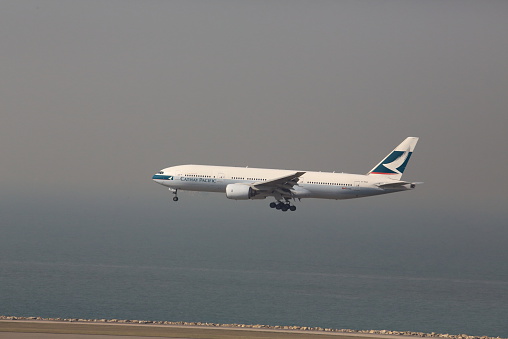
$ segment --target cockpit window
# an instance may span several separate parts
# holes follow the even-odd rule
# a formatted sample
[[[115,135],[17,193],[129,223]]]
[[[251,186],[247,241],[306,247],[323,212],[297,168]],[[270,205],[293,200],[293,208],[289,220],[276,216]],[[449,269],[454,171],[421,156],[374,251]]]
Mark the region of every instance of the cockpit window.
[[[162,171],[160,171],[159,174],[164,174],[164,172]]]

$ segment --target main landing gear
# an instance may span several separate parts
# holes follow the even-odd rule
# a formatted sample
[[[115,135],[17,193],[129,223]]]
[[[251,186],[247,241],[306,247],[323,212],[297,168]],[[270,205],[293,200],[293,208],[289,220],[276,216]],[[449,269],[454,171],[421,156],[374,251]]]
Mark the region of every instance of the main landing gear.
[[[294,211],[296,210],[296,206],[294,205],[292,205],[288,202],[284,203],[280,201],[276,202],[271,202],[269,206],[271,207],[269,208],[274,208],[278,210],[285,211],[283,212],[290,210],[290,211]]]

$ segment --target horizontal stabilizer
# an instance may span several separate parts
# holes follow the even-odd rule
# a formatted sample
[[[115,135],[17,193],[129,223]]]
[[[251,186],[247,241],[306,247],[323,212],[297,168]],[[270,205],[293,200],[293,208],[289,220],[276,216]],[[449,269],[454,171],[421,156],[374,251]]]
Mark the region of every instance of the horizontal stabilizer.
[[[402,186],[409,185],[410,185],[411,188],[415,188],[413,187],[418,184],[423,184],[423,182],[413,182],[400,181],[396,182],[392,182],[384,183],[385,182],[374,184],[377,186],[381,188],[387,188],[385,189],[395,188],[393,189],[398,188]]]

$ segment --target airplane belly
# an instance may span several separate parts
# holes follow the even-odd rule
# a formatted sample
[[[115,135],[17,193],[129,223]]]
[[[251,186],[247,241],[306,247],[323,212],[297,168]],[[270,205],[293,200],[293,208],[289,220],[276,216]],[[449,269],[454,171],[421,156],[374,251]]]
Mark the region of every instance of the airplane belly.
[[[297,186],[293,188],[293,193],[296,198],[306,198],[311,197],[312,193],[307,189],[303,187],[299,186]]]
[[[340,200],[345,199],[349,199],[356,198],[358,191],[354,191],[348,187],[335,186],[331,187],[326,185],[310,185],[306,190],[310,193],[305,196],[307,198],[330,199]]]

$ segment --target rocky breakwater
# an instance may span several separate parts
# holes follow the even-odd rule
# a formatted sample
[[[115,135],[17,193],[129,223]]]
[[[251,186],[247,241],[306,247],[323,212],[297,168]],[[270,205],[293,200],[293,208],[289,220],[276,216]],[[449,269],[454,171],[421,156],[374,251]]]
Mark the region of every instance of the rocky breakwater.
[[[102,319],[61,318],[24,317],[14,316],[4,316],[0,315],[0,320],[42,321],[76,322],[87,323],[106,323],[156,325],[191,326],[213,327],[228,328],[262,329],[271,330],[283,330],[306,331],[319,331],[358,334],[407,336],[425,338],[469,339],[508,339],[508,338],[481,336],[473,336],[465,334],[441,334],[433,332],[429,333],[406,331],[376,330],[330,329],[332,328],[311,327],[303,326],[263,325],[257,324],[253,325],[245,324],[223,324],[195,322],[183,322],[136,320]]]

